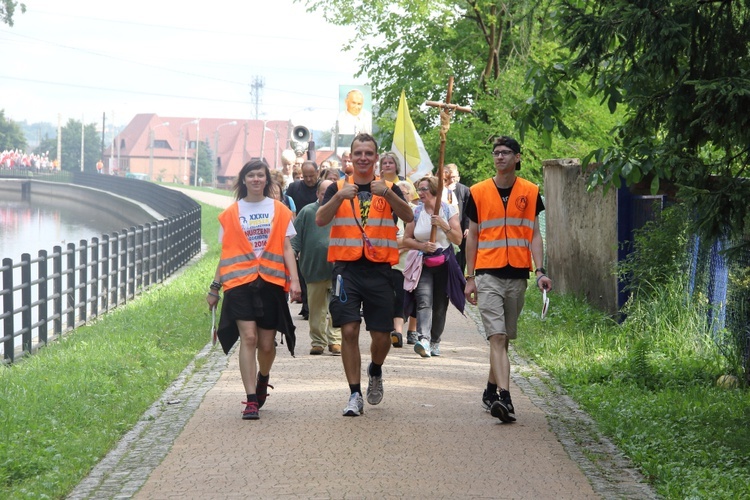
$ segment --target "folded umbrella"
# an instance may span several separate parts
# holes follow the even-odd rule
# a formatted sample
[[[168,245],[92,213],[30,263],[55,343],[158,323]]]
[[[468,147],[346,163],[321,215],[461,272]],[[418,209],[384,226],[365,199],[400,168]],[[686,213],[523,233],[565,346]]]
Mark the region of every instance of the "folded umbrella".
[[[211,310],[212,316],[211,329],[210,333],[210,337],[212,341],[212,345],[216,344],[218,339],[217,335],[216,316],[216,306],[214,306]]]
[[[290,333],[282,332],[281,343],[284,344],[284,339],[286,339],[286,344],[289,351],[292,357],[296,357],[295,356],[294,352],[296,344],[296,335],[293,328]]]

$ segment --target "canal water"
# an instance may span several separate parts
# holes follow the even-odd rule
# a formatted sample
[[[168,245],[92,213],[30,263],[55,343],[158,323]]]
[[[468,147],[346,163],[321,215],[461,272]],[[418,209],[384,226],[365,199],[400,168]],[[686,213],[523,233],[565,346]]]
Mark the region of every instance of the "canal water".
[[[81,239],[88,240],[123,229],[128,226],[120,218],[99,210],[95,207],[86,207],[81,204],[65,200],[49,200],[32,196],[32,202],[26,201],[2,199],[2,192],[0,192],[0,259],[12,258],[14,263],[20,262],[22,253],[29,253],[32,259],[37,258],[39,250],[47,250],[50,254],[55,246],[65,247],[69,243],[79,243]]]
[[[22,254],[29,253],[32,260],[37,258],[39,250],[46,250],[51,255],[56,245],[65,250],[68,243],[73,243],[79,246],[81,240],[89,241],[104,234],[110,234],[128,227],[128,223],[115,214],[94,206],[87,206],[81,202],[67,199],[32,195],[31,201],[23,201],[18,194],[0,191],[0,264],[4,258],[11,258],[14,265],[20,263]],[[13,331],[3,331],[3,337],[21,330],[21,314],[17,313],[13,315]],[[21,304],[21,290],[14,292],[14,301],[16,306]],[[14,284],[20,283],[20,269],[16,268],[13,273]],[[0,360],[5,354],[5,344],[0,342]],[[36,308],[32,312],[32,322],[36,322],[38,318]],[[20,339],[16,338],[14,344],[17,351],[20,345]],[[37,335],[33,332],[32,344],[37,342]],[[35,295],[31,300],[38,300]]]

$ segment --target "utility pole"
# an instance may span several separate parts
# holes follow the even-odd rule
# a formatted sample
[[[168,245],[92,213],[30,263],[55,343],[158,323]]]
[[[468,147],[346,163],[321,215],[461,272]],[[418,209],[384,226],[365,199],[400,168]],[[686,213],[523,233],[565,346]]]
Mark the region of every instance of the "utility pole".
[[[111,148],[109,164],[108,173],[111,174],[113,173],[114,165],[114,157],[115,147],[117,135],[115,127],[115,113],[113,109],[112,114],[112,125],[113,129],[112,136],[112,144]]]
[[[81,126],[81,151],[80,168],[81,172],[84,172],[84,157],[85,157],[84,153],[85,151],[84,147],[85,131],[84,120],[84,116],[82,113]]]
[[[252,96],[254,103],[254,119],[257,120],[259,116],[260,95],[265,85],[264,78],[259,76],[255,76],[251,84],[251,88],[250,95]]]
[[[62,114],[58,113],[57,136],[57,155],[58,167],[61,172],[62,170],[62,163],[61,154],[62,150],[61,145],[61,115]]]
[[[245,121],[244,126],[243,150],[242,164],[244,165],[246,163],[247,153],[246,155],[247,149],[248,125],[248,121]]]
[[[279,142],[278,123],[275,127],[275,139],[274,160],[274,168],[278,168],[279,163],[278,162]]]
[[[195,167],[194,186],[198,187],[198,174],[199,156],[200,134],[200,118],[196,120],[196,126],[197,130],[196,135],[195,160]]]
[[[225,126],[233,126],[237,124],[236,120],[219,125],[215,130],[214,145],[215,165],[212,170],[212,188],[216,189],[217,183],[217,174],[220,167],[219,142],[219,129]]]
[[[101,147],[101,151],[100,158],[98,159],[102,160],[104,156],[105,142],[105,136],[106,118],[106,114],[107,113],[103,112],[102,117],[102,126]]]

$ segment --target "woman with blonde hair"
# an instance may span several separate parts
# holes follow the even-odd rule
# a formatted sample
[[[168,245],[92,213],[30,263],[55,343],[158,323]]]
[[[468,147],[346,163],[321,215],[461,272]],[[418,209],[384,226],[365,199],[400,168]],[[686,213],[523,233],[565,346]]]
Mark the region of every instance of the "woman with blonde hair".
[[[434,176],[424,176],[417,182],[417,190],[421,205],[414,208],[414,220],[406,225],[403,245],[410,249],[410,258],[421,259],[421,274],[414,275],[414,280],[418,280],[413,290],[413,301],[407,300],[406,313],[412,313],[416,308],[417,328],[419,339],[414,345],[414,349],[421,357],[440,356],[440,343],[445,324],[448,303],[451,302],[463,313],[466,298],[461,292],[466,282],[454,256],[453,247],[461,242],[462,236],[458,214],[456,208],[436,198],[438,182]],[[430,241],[433,227],[437,228],[435,241]]]
[[[341,178],[338,170],[331,167],[327,168],[322,168],[319,175],[319,180],[321,181],[325,180],[329,180],[333,182],[337,182]]]
[[[381,155],[379,160],[380,172],[380,177],[388,181],[395,183],[401,180],[405,180],[405,178],[400,175],[400,163],[396,155],[392,152],[386,152]]]

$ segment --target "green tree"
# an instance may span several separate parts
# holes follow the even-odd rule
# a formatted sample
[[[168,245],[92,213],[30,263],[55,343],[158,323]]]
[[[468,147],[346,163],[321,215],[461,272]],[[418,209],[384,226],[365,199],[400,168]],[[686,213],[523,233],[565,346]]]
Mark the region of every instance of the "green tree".
[[[61,129],[61,145],[62,153],[60,161],[62,170],[67,171],[79,171],[81,159],[81,121],[70,119],[66,125]],[[96,164],[101,156],[101,137],[96,129],[96,125],[92,123],[84,126],[84,172],[96,172]],[[57,136],[50,138],[45,138],[35,150],[36,153],[43,153],[49,150],[49,156],[51,160],[57,159]]]
[[[333,135],[331,130],[326,130],[324,131],[313,131],[314,142],[315,142],[317,148],[324,147],[330,145],[332,140],[332,135]]]
[[[215,163],[214,154],[206,139],[206,141],[201,141],[198,151],[198,178],[203,180],[203,185],[210,185],[212,180],[212,173]],[[190,183],[194,185],[195,179],[195,157],[191,161],[191,174]]]
[[[21,13],[25,13],[26,9],[25,4],[21,3],[11,0],[0,0],[0,21],[1,21],[9,26],[13,27],[13,16],[17,7],[20,8]]]
[[[24,151],[27,146],[26,138],[20,126],[15,122],[5,119],[5,110],[0,110],[0,150],[20,149]]]
[[[454,75],[454,102],[474,105],[477,96],[485,93],[489,83],[499,78],[514,61],[525,58],[528,53],[533,33],[540,28],[534,17],[547,1],[520,0],[511,4],[493,0],[303,0],[309,11],[318,11],[332,24],[352,27],[352,38],[343,49],[358,51],[361,66],[355,76],[368,75],[380,106],[377,113],[389,119],[379,125],[389,131],[390,114],[395,114],[401,90],[405,90],[407,96],[420,96],[425,100],[444,100],[448,75]],[[412,116],[418,129],[437,124],[437,111]]]
[[[48,151],[48,157],[52,160],[57,159],[57,141],[56,136],[54,137],[45,136],[45,138],[41,140],[39,145],[32,151],[36,154],[42,154]]]
[[[750,58],[750,3],[746,0],[680,0],[665,2],[650,2],[631,0],[599,1],[564,0],[554,14],[558,22],[557,36],[564,44],[555,61],[535,65],[528,73],[534,96],[517,113],[519,127],[523,132],[533,129],[544,131],[549,142],[553,130],[567,137],[566,114],[568,104],[583,95],[596,97],[613,111],[624,106],[623,120],[613,131],[614,142],[610,146],[598,148],[583,160],[596,160],[597,165],[590,178],[590,185],[619,186],[623,178],[627,184],[643,183],[655,193],[665,180],[680,188],[679,195],[694,208],[700,233],[710,238],[725,235],[740,237],[750,231],[750,183],[740,179],[747,174],[750,149]]]
[[[462,173],[462,182],[470,184],[495,172],[490,153],[492,137],[499,135],[514,135],[516,123],[512,111],[529,96],[522,88],[527,59],[532,51],[547,59],[556,47],[547,41],[549,13],[553,0],[506,2],[488,0],[304,0],[308,10],[321,12],[327,21],[352,28],[352,38],[344,49],[357,51],[361,66],[356,76],[368,74],[378,106],[375,111],[381,145],[387,147],[391,144],[397,105],[401,91],[405,90],[412,117],[434,163],[438,156],[438,111],[434,108],[418,109],[425,100],[442,101],[446,97],[448,76],[454,76],[452,102],[473,107],[470,115],[458,113],[453,117],[445,155],[447,162],[458,163]],[[611,142],[607,133],[617,118],[600,112],[598,102],[582,99],[574,105],[575,114],[568,125],[574,134],[555,144],[529,133],[523,145],[523,175],[539,184],[542,179],[540,163],[542,159],[583,156],[594,147]]]

